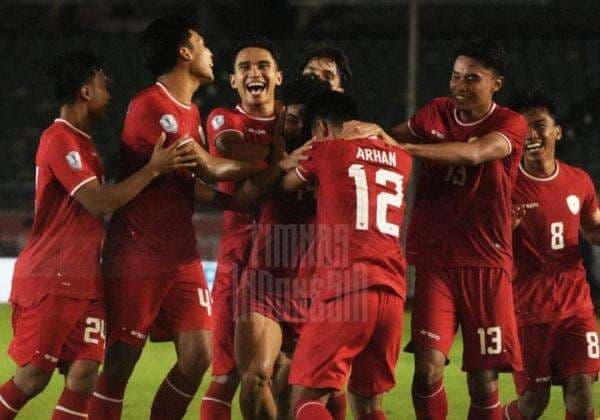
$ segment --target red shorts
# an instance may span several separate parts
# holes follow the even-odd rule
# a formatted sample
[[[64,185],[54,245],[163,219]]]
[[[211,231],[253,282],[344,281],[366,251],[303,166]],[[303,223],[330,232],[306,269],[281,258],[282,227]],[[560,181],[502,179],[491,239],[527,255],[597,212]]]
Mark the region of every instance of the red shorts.
[[[133,275],[121,277],[113,277],[105,276],[106,300],[108,319],[108,338],[109,346],[118,341],[142,348],[149,334],[154,341],[165,341],[172,340],[175,334],[193,330],[212,330],[212,302],[201,263],[198,261],[173,271],[152,276],[138,277]]]
[[[293,353],[300,331],[305,323],[311,302],[309,298],[279,296],[274,294],[270,294],[262,290],[257,290],[247,284],[242,284],[238,291],[238,296],[235,314],[237,319],[251,313],[257,313],[269,318],[279,324],[282,330],[283,339],[282,350],[290,355]]]
[[[517,391],[521,396],[526,390],[538,390],[554,384],[561,384],[568,377],[578,374],[589,374],[596,379],[600,366],[600,343],[596,319],[592,310],[585,313],[553,322],[529,325],[519,327],[519,335],[523,352],[524,366],[524,371],[516,373],[514,377]]]
[[[232,263],[218,263],[212,292],[214,316],[213,346],[212,369],[213,376],[226,375],[233,371],[236,367],[234,343],[234,333],[235,329],[234,316],[234,308],[236,291],[241,275],[241,269],[238,264]]]
[[[15,362],[20,366],[31,364],[50,372],[56,367],[63,368],[65,363],[81,360],[89,360],[102,363],[104,356],[105,340],[106,334],[104,301],[77,299],[52,295],[47,295],[34,307],[25,307],[14,303],[12,309],[12,316],[13,338],[9,346],[8,353]]]
[[[500,371],[518,371],[522,369],[522,361],[513,302],[512,285],[508,272],[499,268],[440,268],[417,266],[416,271],[416,278],[411,330],[411,341],[407,347],[407,351],[414,351],[415,346],[432,348],[444,353],[447,359],[459,325],[461,329],[464,346],[462,371],[472,371],[494,369]]]
[[[392,389],[395,384],[395,369],[399,353],[402,335],[404,299],[388,288],[377,286],[347,294],[326,301],[314,300],[310,308],[307,322],[304,326],[293,358],[289,380],[290,384],[311,388],[342,390],[349,375],[348,389],[353,393],[369,398]]]

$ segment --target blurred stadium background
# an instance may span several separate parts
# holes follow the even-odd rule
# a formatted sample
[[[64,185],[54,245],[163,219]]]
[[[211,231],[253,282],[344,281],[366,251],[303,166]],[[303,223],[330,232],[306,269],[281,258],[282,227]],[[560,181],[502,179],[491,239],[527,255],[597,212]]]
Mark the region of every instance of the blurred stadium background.
[[[237,95],[229,86],[229,51],[236,39],[249,34],[264,34],[275,40],[281,52],[281,65],[288,80],[296,76],[301,54],[310,42],[329,40],[343,47],[350,57],[354,78],[350,91],[357,100],[363,119],[376,121],[386,128],[405,119],[408,111],[434,97],[446,94],[454,46],[462,39],[477,36],[490,36],[500,40],[508,53],[509,65],[505,86],[497,99],[501,104],[515,90],[542,83],[557,95],[566,136],[559,145],[559,156],[568,162],[586,168],[600,187],[600,6],[599,0],[268,0],[259,1],[225,0],[181,1],[169,0],[3,0],[0,4],[0,79],[2,83],[0,122],[0,302],[8,294],[12,261],[26,241],[33,215],[34,157],[39,135],[57,115],[57,108],[40,72],[44,62],[55,52],[81,48],[92,51],[101,56],[112,81],[111,109],[106,119],[93,130],[94,140],[103,157],[109,181],[116,178],[118,144],[126,107],[132,95],[153,81],[142,65],[136,37],[150,20],[160,15],[180,11],[194,12],[200,17],[207,42],[215,57],[215,83],[197,93],[196,100],[205,118],[215,106],[233,106]],[[214,261],[220,233],[220,214],[198,207],[195,219],[201,254],[205,260]],[[582,245],[596,299],[600,298],[600,250]],[[415,42],[414,91],[409,91],[409,38]],[[411,38],[410,18],[416,26],[417,38]],[[0,348],[3,353],[9,337],[3,333]],[[2,353],[0,363],[6,369],[8,361]],[[7,308],[0,308],[3,318],[8,316]],[[10,327],[6,319],[2,319],[2,329]]]

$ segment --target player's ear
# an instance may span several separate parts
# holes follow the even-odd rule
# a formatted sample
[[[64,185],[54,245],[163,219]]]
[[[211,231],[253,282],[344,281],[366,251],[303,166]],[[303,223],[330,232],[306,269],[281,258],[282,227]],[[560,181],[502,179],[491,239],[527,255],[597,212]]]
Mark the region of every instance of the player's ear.
[[[502,87],[503,86],[504,78],[503,76],[495,76],[493,83],[492,92],[495,93],[499,91]]]
[[[330,133],[329,127],[326,121],[321,119],[319,119],[315,121],[316,134],[319,134],[321,138],[325,138],[329,137]]]
[[[233,89],[237,89],[237,79],[235,75],[236,74],[230,74],[229,78],[230,80],[230,84]]]
[[[85,84],[81,87],[80,92],[80,94],[83,99],[86,100],[90,100],[91,96],[91,88],[89,84]]]
[[[283,81],[283,74],[281,70],[278,70],[276,73],[275,85],[280,87]]]
[[[190,47],[183,45],[179,47],[179,56],[182,60],[187,61],[191,61],[193,57],[192,51]]]
[[[555,127],[556,133],[556,141],[559,141],[562,137],[563,132],[562,127],[558,124],[557,123]]]

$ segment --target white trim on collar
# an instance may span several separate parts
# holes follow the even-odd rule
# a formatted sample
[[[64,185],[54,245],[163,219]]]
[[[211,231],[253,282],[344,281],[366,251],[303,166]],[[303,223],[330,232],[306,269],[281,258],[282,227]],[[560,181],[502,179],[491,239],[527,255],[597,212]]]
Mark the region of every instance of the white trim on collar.
[[[73,130],[87,138],[91,140],[92,138],[90,135],[79,129],[73,125],[68,121],[62,118],[57,118],[53,121],[56,123],[57,122],[65,124]]]
[[[455,106],[453,112],[455,120],[459,125],[464,126],[472,126],[476,125],[480,123],[489,117],[495,110],[497,106],[495,102],[493,102],[491,107],[489,111],[480,119],[474,122],[467,123],[463,122],[462,123],[458,117],[457,110]]]
[[[560,172],[560,168],[558,160],[555,160],[556,166],[556,168],[553,174],[548,177],[544,178],[536,177],[528,173],[522,165],[523,164],[519,164],[519,170],[527,177],[533,180],[541,182],[547,182],[552,180],[556,178]]]
[[[171,94],[168,90],[162,83],[157,81],[156,84],[160,87],[170,100],[174,102],[177,105],[185,109],[189,110],[192,108],[191,104],[187,104],[183,103],[178,100],[173,96]]]
[[[247,112],[239,105],[237,105],[236,108],[237,110],[245,115],[250,118],[255,120],[262,121],[271,121],[275,120],[276,117],[275,116],[269,117],[258,117],[251,115]]]

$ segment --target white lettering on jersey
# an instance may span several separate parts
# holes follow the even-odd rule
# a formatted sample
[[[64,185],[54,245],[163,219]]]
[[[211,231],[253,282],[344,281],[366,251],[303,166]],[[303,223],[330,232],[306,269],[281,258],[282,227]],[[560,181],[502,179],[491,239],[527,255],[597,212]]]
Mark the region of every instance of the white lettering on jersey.
[[[164,131],[168,133],[176,133],[178,129],[178,124],[176,118],[171,114],[166,114],[162,116],[161,117],[159,121],[159,122]]]
[[[216,130],[218,129],[224,124],[225,120],[223,115],[217,115],[212,119],[211,124],[214,130]]]
[[[579,212],[580,208],[580,201],[578,197],[574,195],[569,195],[566,200],[569,210],[575,215]]]
[[[396,166],[396,153],[382,150],[374,149],[365,149],[358,147],[356,155],[356,159],[369,161],[382,164],[389,166]]]
[[[75,170],[80,171],[82,168],[82,162],[80,154],[76,151],[71,151],[66,154],[66,159],[70,167]]]
[[[255,129],[250,127],[246,130],[248,130],[248,132],[253,133],[259,135],[266,135],[266,130],[262,129]]]

